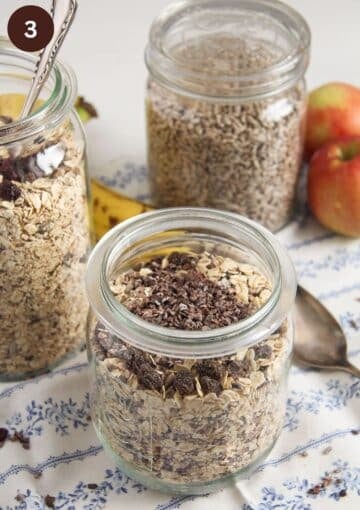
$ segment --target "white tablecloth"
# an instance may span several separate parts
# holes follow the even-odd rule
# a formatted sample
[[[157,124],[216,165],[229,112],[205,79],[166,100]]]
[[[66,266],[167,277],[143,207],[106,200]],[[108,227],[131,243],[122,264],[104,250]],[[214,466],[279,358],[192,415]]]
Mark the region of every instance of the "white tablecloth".
[[[49,495],[55,498],[54,508],[69,510],[129,510],[215,509],[234,510],[327,510],[337,509],[359,510],[360,503],[360,380],[344,373],[335,372],[327,373],[293,367],[291,371],[286,418],[282,435],[271,454],[250,479],[240,482],[234,487],[206,497],[173,497],[148,490],[122,473],[105,454],[96,436],[89,418],[88,372],[85,353],[81,353],[76,358],[47,375],[21,383],[0,385],[0,425],[12,430],[22,431],[31,438],[31,447],[28,451],[18,443],[8,441],[0,450],[0,510],[22,510],[45,509],[44,496]],[[304,222],[295,221],[278,235],[289,250],[297,269],[300,282],[321,299],[340,320],[348,336],[349,353],[353,363],[360,363],[360,242],[343,239],[326,231],[309,219]],[[136,163],[114,163],[102,172],[107,183],[146,198],[146,173],[144,167]],[[327,475],[334,481],[315,497],[307,492]]]

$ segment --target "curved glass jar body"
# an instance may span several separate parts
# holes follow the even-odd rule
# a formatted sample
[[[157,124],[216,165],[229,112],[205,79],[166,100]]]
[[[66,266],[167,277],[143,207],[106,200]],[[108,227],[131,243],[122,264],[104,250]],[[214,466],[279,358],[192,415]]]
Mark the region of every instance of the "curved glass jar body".
[[[88,306],[83,282],[86,262],[90,248],[89,207],[84,133],[78,117],[72,107],[76,92],[76,81],[71,71],[60,62],[56,65],[43,91],[35,113],[23,120],[17,120],[33,73],[35,58],[14,48],[5,40],[0,40],[0,106],[1,110],[0,125],[0,271],[1,275],[0,294],[0,380],[14,380],[32,376],[50,369],[84,344]]]
[[[285,412],[286,388],[293,338],[290,310],[294,299],[296,286],[294,270],[285,251],[270,233],[251,221],[234,214],[207,209],[182,208],[158,211],[124,223],[114,229],[100,241],[90,258],[87,273],[87,288],[92,310],[89,321],[88,350],[91,366],[91,409],[95,428],[102,443],[125,472],[150,487],[169,492],[201,494],[223,487],[237,478],[247,476],[270,451],[280,432]],[[124,271],[154,257],[166,257],[178,251],[200,255],[210,253],[227,265],[220,277],[240,278],[242,298],[256,304],[250,316],[232,325],[206,331],[191,331],[167,328],[151,324],[133,314],[114,297],[108,282]],[[150,388],[141,374],[143,363],[153,366],[161,385]],[[183,393],[173,382],[183,370],[192,375],[193,385]],[[241,263],[241,275],[237,275],[228,268]],[[204,363],[213,367],[213,372],[204,378]],[[266,279],[271,289],[263,292],[261,285]],[[262,275],[252,272],[255,267]]]
[[[182,2],[169,7],[153,24],[146,53],[146,61],[149,71],[146,106],[147,116],[148,163],[155,203],[159,206],[208,206],[237,212],[261,223],[272,231],[278,230],[289,221],[293,213],[296,188],[302,157],[306,91],[304,75],[308,62],[310,35],[306,22],[292,9],[276,1],[253,0],[227,1],[199,0],[195,2]]]

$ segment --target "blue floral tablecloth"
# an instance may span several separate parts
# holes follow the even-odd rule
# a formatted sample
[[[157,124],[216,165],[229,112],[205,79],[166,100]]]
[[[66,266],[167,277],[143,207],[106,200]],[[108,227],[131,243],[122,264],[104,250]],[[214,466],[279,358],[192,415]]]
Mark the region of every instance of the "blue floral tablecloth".
[[[19,442],[7,442],[0,450],[0,510],[25,510],[46,509],[45,498],[48,494],[54,498],[53,508],[68,510],[132,509],[143,510],[201,509],[248,510],[330,510],[335,509],[358,510],[360,506],[360,380],[347,374],[337,372],[327,373],[293,367],[291,371],[286,417],[282,435],[271,454],[250,479],[240,482],[234,487],[206,497],[172,497],[148,490],[122,473],[105,454],[96,436],[89,417],[88,373],[85,353],[81,353],[77,357],[48,375],[21,383],[0,385],[0,425],[12,430],[22,431],[31,439],[31,449],[24,449]],[[360,241],[346,240],[324,230],[308,217],[294,222],[280,233],[279,237],[288,248],[295,264],[300,282],[322,300],[341,322],[347,334],[351,360],[360,366]],[[114,162],[101,172],[103,181],[145,201],[148,197],[147,180],[145,166],[136,163]],[[325,478],[332,480],[316,494],[311,494],[314,487]]]

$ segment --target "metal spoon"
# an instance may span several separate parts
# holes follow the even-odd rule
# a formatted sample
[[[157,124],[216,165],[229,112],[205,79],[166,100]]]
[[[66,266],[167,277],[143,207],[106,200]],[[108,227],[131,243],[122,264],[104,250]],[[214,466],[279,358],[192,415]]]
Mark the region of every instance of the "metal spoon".
[[[77,7],[77,0],[53,0],[51,12],[54,23],[54,33],[52,38],[48,45],[43,49],[39,56],[30,90],[25,101],[20,117],[21,119],[25,118],[29,115],[52,68],[56,57],[67,33],[74,19]]]
[[[360,377],[360,369],[351,364],[348,360],[347,355],[347,347],[346,338],[340,325],[327,309],[313,296],[302,287],[298,286],[295,304],[295,343],[294,347],[295,361],[303,365],[322,369],[346,371],[357,377]]]

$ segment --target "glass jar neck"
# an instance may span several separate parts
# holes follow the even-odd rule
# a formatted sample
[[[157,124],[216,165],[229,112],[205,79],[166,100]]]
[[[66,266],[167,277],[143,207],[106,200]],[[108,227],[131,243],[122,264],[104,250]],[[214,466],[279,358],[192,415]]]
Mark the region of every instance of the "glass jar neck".
[[[290,7],[275,0],[182,0],[169,5],[153,23],[150,31],[149,40],[145,53],[145,60],[151,77],[166,87],[184,95],[195,97],[206,97],[216,101],[249,100],[271,96],[289,88],[302,79],[308,65],[310,40],[310,30],[303,17]]]
[[[86,280],[89,300],[98,319],[117,336],[140,349],[173,357],[198,358],[221,356],[231,354],[242,348],[260,341],[268,336],[278,328],[288,313],[294,301],[296,289],[296,279],[294,269],[287,253],[273,235],[261,226],[236,214],[200,208],[176,208],[156,211],[125,221],[111,231],[98,243],[89,260]],[[266,304],[249,317],[233,325],[206,331],[190,331],[165,328],[148,323],[130,312],[116,300],[109,287],[109,279],[120,269],[132,267],[135,263],[155,253],[159,254],[186,248],[195,250],[209,247],[218,249],[224,256],[231,253],[258,267],[272,283],[272,293]]]
[[[38,106],[34,112],[24,119],[16,119],[12,122],[0,126],[0,144],[9,144],[23,140],[29,137],[38,136],[49,129],[56,127],[69,112],[73,106],[77,93],[76,79],[72,70],[61,62],[57,61],[40,95]],[[5,38],[0,38],[0,78],[2,94],[20,94],[25,96],[29,91],[37,60],[37,55],[23,52],[16,48]]]

